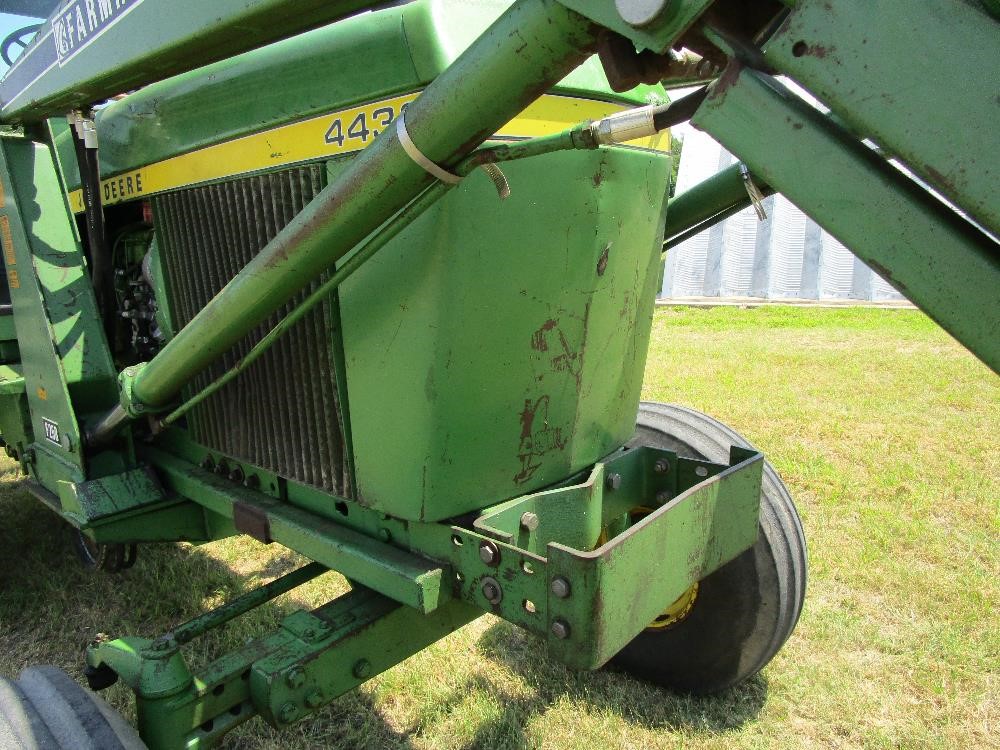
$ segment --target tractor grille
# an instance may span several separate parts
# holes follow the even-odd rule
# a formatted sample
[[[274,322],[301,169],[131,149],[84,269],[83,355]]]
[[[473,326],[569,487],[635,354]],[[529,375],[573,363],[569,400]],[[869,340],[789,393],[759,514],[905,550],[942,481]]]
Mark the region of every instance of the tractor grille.
[[[188,413],[188,427],[194,439],[207,447],[289,478],[347,496],[349,492],[341,414],[334,378],[333,303],[329,299],[314,308],[241,375]],[[325,166],[311,165],[209,186],[188,189],[155,198],[153,209],[166,273],[174,326],[186,325],[324,186]],[[240,360],[269,329],[322,282],[323,278],[306,289],[201,375],[184,392],[190,397]]]

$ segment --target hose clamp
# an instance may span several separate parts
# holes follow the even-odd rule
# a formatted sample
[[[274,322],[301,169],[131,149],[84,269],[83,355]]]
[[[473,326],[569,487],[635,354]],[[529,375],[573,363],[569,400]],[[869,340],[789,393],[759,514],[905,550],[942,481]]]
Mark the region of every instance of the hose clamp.
[[[444,169],[424,155],[411,140],[404,123],[404,114],[400,113],[396,121],[396,129],[399,140],[405,152],[415,163],[435,178],[447,184],[457,184],[463,178]]]

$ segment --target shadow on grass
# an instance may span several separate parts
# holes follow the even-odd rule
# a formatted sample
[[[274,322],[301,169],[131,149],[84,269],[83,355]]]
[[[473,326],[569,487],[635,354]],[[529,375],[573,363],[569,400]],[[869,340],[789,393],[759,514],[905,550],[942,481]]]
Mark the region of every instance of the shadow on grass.
[[[7,476],[0,480],[0,675],[12,677],[31,664],[53,664],[67,671],[76,681],[83,683],[84,650],[99,632],[152,637],[254,587],[259,581],[282,575],[302,564],[302,559],[290,551],[248,546],[245,559],[251,569],[242,575],[197,547],[173,544],[141,545],[135,567],[121,574],[94,573],[83,568],[72,551],[72,528],[30,496],[21,483]],[[221,747],[234,749],[315,747],[411,750],[408,739],[385,722],[369,696],[356,690],[332,703],[308,719],[280,732],[272,728],[255,718],[228,734]],[[297,609],[313,608],[295,592],[249,613],[185,646],[184,657],[195,672],[212,660],[275,628],[281,619]],[[101,694],[130,721],[135,721],[132,693],[120,682]],[[335,597],[343,587],[334,579],[327,586],[318,578],[321,596]]]
[[[533,690],[533,694],[526,698],[497,695],[505,709],[494,722],[483,725],[468,748],[489,747],[494,737],[503,736],[509,743],[512,727],[525,727],[532,716],[543,713],[563,695],[591,707],[597,712],[615,714],[628,722],[648,729],[685,730],[716,734],[736,731],[759,716],[767,698],[767,681],[761,674],[736,687],[714,696],[695,696],[676,694],[610,669],[588,672],[575,671],[548,657],[542,641],[505,622],[497,622],[480,637],[476,648],[487,658],[517,673]],[[498,692],[485,679],[475,687],[486,692]],[[530,740],[522,732],[521,739],[526,746]]]

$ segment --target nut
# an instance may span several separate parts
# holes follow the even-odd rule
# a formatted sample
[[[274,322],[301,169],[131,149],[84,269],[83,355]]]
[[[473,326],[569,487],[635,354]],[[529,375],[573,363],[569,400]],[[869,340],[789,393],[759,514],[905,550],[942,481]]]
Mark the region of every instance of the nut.
[[[565,620],[557,619],[551,624],[551,631],[554,636],[559,639],[565,639],[569,637],[570,633],[570,626]]]
[[[317,689],[312,689],[305,695],[304,702],[307,707],[315,709],[323,703],[322,693]]]
[[[481,590],[484,597],[492,604],[497,604],[501,602],[503,597],[503,591],[499,582],[495,579],[491,577],[487,577],[483,579]]]
[[[617,473],[612,473],[605,476],[605,486],[610,490],[616,490],[620,488],[622,481],[621,475]]]
[[[370,662],[366,659],[362,658],[355,663],[352,669],[352,673],[355,678],[362,679],[367,678],[371,673],[371,667]]]
[[[654,467],[654,471],[657,473],[665,473],[669,472],[670,465],[669,461],[665,458],[660,458],[655,462]]]
[[[664,503],[671,499],[671,493],[668,491],[660,491],[655,495],[656,502],[660,503]]]
[[[528,511],[528,512],[523,513],[520,519],[520,526],[525,530],[530,532],[536,530],[539,525],[539,517],[533,512]]]

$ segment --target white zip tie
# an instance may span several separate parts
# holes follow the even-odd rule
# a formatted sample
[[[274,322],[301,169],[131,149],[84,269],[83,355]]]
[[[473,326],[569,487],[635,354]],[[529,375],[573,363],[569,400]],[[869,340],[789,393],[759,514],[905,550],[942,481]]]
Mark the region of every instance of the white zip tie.
[[[438,180],[448,184],[456,184],[461,181],[461,177],[444,169],[426,157],[416,146],[408,135],[404,122],[404,115],[402,111],[396,120],[397,135],[404,150],[415,163]]]

